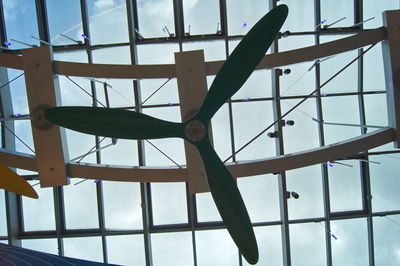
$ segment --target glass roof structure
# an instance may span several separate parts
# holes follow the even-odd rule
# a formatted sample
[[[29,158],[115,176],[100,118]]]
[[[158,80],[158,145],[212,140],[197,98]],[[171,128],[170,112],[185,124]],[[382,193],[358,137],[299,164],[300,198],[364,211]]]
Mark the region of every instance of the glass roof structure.
[[[257,0],[251,1],[221,0],[0,0],[0,52],[21,55],[22,49],[38,46],[52,45],[55,61],[109,64],[175,64],[174,52],[204,49],[205,61],[225,60],[252,26],[273,7],[283,3],[289,7],[289,15],[278,38],[267,53],[276,53],[332,41],[382,26],[382,11],[400,9],[400,0],[346,0]],[[39,200],[30,199],[0,190],[0,242],[55,254],[101,262],[125,265],[190,265],[203,266],[226,265],[249,265],[239,253],[223,224],[210,193],[189,194],[188,184],[183,182],[134,183],[71,178],[68,187],[39,188],[38,173],[17,168],[17,173],[29,180],[39,194]],[[390,143],[352,156],[284,172],[238,178],[237,183],[251,218],[259,247],[260,259],[257,265],[386,265],[400,265],[400,244],[397,236],[400,232],[400,181],[397,176],[400,159],[399,151]],[[212,120],[214,147],[221,159],[231,163],[284,155],[327,145],[369,133],[388,124],[385,78],[381,43],[366,51],[370,46],[314,61],[255,71],[244,85],[217,113]],[[132,80],[128,79],[85,78],[59,75],[62,106],[98,106],[138,111],[165,120],[181,122],[177,78]],[[146,141],[116,140],[84,134],[66,129],[66,135],[69,160],[78,163],[150,167],[157,166],[180,168],[186,165],[184,142],[180,139],[161,139]],[[3,118],[12,113],[18,119],[1,121],[2,148],[32,155],[35,151],[30,120],[27,94],[23,70],[0,67],[1,114]],[[250,143],[248,142],[317,88],[321,88],[277,124]],[[325,83],[353,60],[357,59],[331,81]],[[207,76],[209,86],[215,76]]]

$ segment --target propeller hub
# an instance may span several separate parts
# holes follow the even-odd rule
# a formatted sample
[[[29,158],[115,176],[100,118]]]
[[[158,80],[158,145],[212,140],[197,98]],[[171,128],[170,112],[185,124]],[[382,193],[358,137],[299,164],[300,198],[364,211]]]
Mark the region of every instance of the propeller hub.
[[[203,123],[197,120],[193,120],[186,124],[184,131],[185,136],[191,141],[196,142],[201,141],[206,135],[206,128]]]

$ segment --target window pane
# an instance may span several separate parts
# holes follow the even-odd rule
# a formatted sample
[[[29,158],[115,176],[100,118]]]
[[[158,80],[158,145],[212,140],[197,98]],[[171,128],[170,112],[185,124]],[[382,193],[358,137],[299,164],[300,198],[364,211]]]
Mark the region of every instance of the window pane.
[[[194,264],[193,258],[193,254],[192,237],[191,232],[178,232],[176,233],[167,233],[151,234],[151,238],[153,261],[153,265],[156,266],[170,265],[179,266],[186,266]]]
[[[280,3],[286,4],[289,8],[290,12],[282,28],[282,32],[289,30],[290,32],[307,31],[314,30],[314,10],[313,6],[314,4],[314,0],[305,0],[301,1],[293,0],[285,0]]]
[[[179,51],[178,45],[174,44],[166,43],[168,44],[153,44],[139,45],[137,46],[138,58],[138,64],[175,64],[174,53]]]
[[[350,3],[349,1],[345,0],[329,1],[331,0],[321,0],[321,19],[326,21],[325,25],[331,24],[344,17],[346,18],[332,26],[332,28],[339,27],[351,27],[354,23],[354,7],[353,2]]]
[[[58,248],[57,239],[26,239],[22,240],[22,247],[25,248],[35,250],[52,254],[57,255],[58,255]]]
[[[207,192],[209,193],[200,193],[196,194],[196,195],[197,217],[199,222],[221,221],[222,220],[219,213],[211,194],[211,193]]]
[[[7,41],[12,44],[8,49],[20,49],[29,48],[29,46],[10,40],[12,39],[32,45],[39,45],[39,41],[35,40],[30,36],[38,37],[38,30],[36,13],[35,0],[21,0],[17,1],[11,0],[3,0],[4,13],[5,25],[6,23]]]
[[[334,163],[332,167],[328,167],[329,185],[329,189],[331,208],[331,212],[347,211],[354,210],[359,210],[363,208],[362,204],[361,181],[360,172],[359,161],[355,160],[344,160],[339,163],[344,163],[348,165],[342,165]]]
[[[140,34],[145,38],[164,37],[169,37],[168,33],[162,29],[166,26],[170,33],[175,34],[174,17],[173,5],[173,1],[167,0],[159,0],[155,1],[153,0],[149,1],[148,0],[144,1],[136,1],[138,10],[139,30]]]
[[[399,210],[400,195],[398,192],[398,190],[400,183],[396,169],[398,169],[399,162],[400,158],[400,154],[384,154],[379,156],[370,156],[369,160],[381,163],[381,164],[370,163],[369,166],[371,183],[372,203],[373,211],[375,212],[382,211]]]
[[[400,221],[400,215],[389,215],[391,216],[380,217],[376,217],[373,219],[374,231],[374,245],[375,261],[375,265],[396,266],[400,264],[400,245],[398,239],[400,233],[400,229],[399,225]]]
[[[77,237],[75,238],[64,238],[63,242],[64,244],[64,256],[87,260],[99,262],[103,262],[102,243],[100,237]]]
[[[266,97],[272,97],[271,80],[271,70],[260,70],[252,73],[248,80],[244,84],[239,91],[235,93],[232,97],[232,99],[240,99],[244,101],[250,99]]]
[[[186,188],[186,183],[151,183],[151,193],[153,212],[153,219],[154,225],[162,224],[183,223],[188,223],[187,209]]]
[[[35,189],[39,197],[38,199],[33,199],[26,197],[22,197],[23,208],[24,226],[25,231],[51,230],[55,230],[55,222],[53,188],[39,188],[39,186],[34,186]],[[28,181],[32,185],[37,183],[37,181]]]
[[[357,96],[340,96],[336,97],[322,97],[323,111],[323,116],[324,122],[333,123],[341,123],[356,124],[360,124],[358,105],[358,100]],[[361,129],[357,127],[353,127],[336,125],[324,125],[325,145],[326,145],[341,141],[361,135]]]
[[[90,36],[91,44],[97,44],[129,42],[126,4],[124,0],[103,1],[88,0],[89,25],[90,31]]]
[[[189,32],[189,24],[190,26],[190,35],[209,34],[217,34],[217,27],[220,23],[219,2],[218,0],[204,0],[200,1],[186,0],[182,0],[185,25],[185,32]]]
[[[325,231],[324,228],[322,228],[315,223],[308,223],[304,224],[292,224],[289,226],[290,232],[291,261],[293,266],[301,266],[305,265],[312,266],[318,266],[327,264],[326,263]]]
[[[229,123],[229,111],[228,104],[224,104],[213,117],[211,121],[212,126],[213,138],[213,146],[219,157],[223,159],[228,157],[232,154],[231,141],[231,133]]]
[[[250,217],[252,223],[266,221],[275,221],[280,220],[279,200],[278,185],[277,175],[267,174],[269,175],[261,175],[249,177],[239,178],[237,180],[238,185]]]
[[[48,0],[46,2],[48,23],[49,27],[50,39],[51,44],[55,45],[76,44],[76,43],[60,35],[63,34],[72,38],[72,39],[79,40],[83,41],[81,34],[83,33],[82,25],[80,1],[66,1]]]
[[[268,101],[264,101],[260,102],[243,102],[233,103],[233,111],[235,147],[236,151],[253,138],[273,122],[272,107],[272,102]],[[264,134],[236,155],[237,160],[252,160],[275,156],[276,155],[275,148],[275,140],[268,137],[267,134]]]
[[[185,51],[198,50],[203,50],[204,52],[204,57],[206,62],[211,61],[224,60],[226,59],[225,50],[225,42],[220,40],[214,40],[212,41],[190,42],[184,42],[183,45],[183,50]]]
[[[143,235],[125,235],[121,236],[110,236],[106,237],[107,245],[108,263],[118,264],[125,265],[145,265],[144,244]]]
[[[365,28],[375,28],[379,27],[383,25],[382,21],[382,12],[388,10],[390,10],[399,9],[400,5],[399,1],[395,0],[389,0],[378,2],[374,0],[363,0],[363,13],[364,19],[368,19],[374,17],[376,17],[374,19],[367,22],[363,24],[364,29]]]
[[[298,199],[290,198],[288,201],[288,209],[289,219],[299,219],[317,217],[322,217],[324,214],[322,186],[322,179],[320,165],[316,165],[312,166],[297,169],[286,171],[287,191],[294,191],[298,193],[300,197]]]
[[[149,79],[141,80],[140,82],[141,100],[144,106],[146,105],[159,104],[166,104],[179,103],[179,97],[177,84],[177,80],[174,78],[172,79]]]
[[[244,4],[244,2],[239,0],[231,0],[226,3],[227,7],[228,27],[228,35],[243,35],[247,33],[255,24],[258,20],[268,12],[269,8],[268,1],[260,0],[253,0],[251,4]]]
[[[339,220],[331,222],[331,231],[338,239],[332,239],[332,265],[336,266],[347,265],[369,265],[368,252],[368,243],[367,226],[366,219],[351,219],[347,220]]]
[[[7,219],[6,213],[5,198],[5,194],[3,189],[1,189],[0,192],[0,224],[4,225],[2,226],[0,226],[0,236],[6,236],[8,235],[7,230],[7,222],[6,217]]]
[[[208,230],[204,231],[196,231],[196,241],[197,263],[198,266],[218,265],[222,266],[223,265],[239,265],[238,250],[227,230]]]
[[[268,266],[272,265],[277,266],[283,265],[282,254],[282,248],[281,227],[279,226],[266,226],[262,227],[254,227],[255,236],[258,243],[259,253],[259,261],[256,266]],[[245,266],[250,266],[244,258],[242,256],[242,264]]]
[[[102,180],[104,205],[105,223],[107,229],[139,229],[143,228],[142,219],[141,198],[140,187],[138,183],[121,182],[103,181]]]
[[[96,187],[96,183],[92,180],[87,180],[81,183],[77,183],[84,180],[79,178],[74,178],[69,186],[63,186],[64,193],[65,211],[66,226],[68,229],[91,228],[98,228],[98,211],[97,206]]]
[[[303,103],[293,111],[285,117],[285,121],[293,120],[294,124],[293,126],[286,125],[283,129],[284,150],[285,154],[296,152],[300,152],[306,150],[314,148],[319,147],[318,123],[311,119],[317,117],[316,106],[314,99],[309,99]],[[300,101],[300,99],[295,99],[291,100],[281,100],[281,109],[282,115],[288,111]]]

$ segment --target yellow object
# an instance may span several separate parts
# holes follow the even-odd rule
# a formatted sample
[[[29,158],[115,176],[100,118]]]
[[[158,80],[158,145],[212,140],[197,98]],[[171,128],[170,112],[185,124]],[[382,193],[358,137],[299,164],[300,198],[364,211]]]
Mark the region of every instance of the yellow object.
[[[2,188],[10,192],[13,192],[17,194],[33,198],[38,198],[38,196],[36,192],[30,184],[24,179],[18,175],[13,171],[7,167],[1,164],[0,165],[0,188]]]

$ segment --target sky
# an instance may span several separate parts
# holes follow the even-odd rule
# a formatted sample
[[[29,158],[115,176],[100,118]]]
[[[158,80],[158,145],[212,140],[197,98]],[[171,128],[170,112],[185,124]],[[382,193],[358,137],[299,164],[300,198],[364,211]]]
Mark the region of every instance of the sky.
[[[239,92],[231,98],[243,100],[232,104],[233,134],[230,129],[228,104],[224,105],[212,119],[214,146],[222,160],[231,155],[231,137],[237,150],[273,121],[272,101],[244,101],[248,98],[254,99],[271,96],[271,70],[255,71]],[[108,229],[143,229],[139,184],[104,181],[102,185],[104,192],[105,224]],[[319,218],[324,216],[321,165],[286,171],[287,189],[299,193],[300,199],[288,199],[288,214],[290,220]],[[125,0],[87,0],[91,44],[129,42]],[[333,265],[368,265],[367,218],[331,221],[331,232],[336,238],[331,237]],[[264,222],[278,222],[280,218],[278,175],[268,174],[237,179],[238,184],[253,223]],[[335,164],[328,168],[331,211],[360,211],[362,194],[359,161],[347,160],[345,165]],[[71,185],[64,187],[66,226],[70,229],[99,228],[96,185],[91,180],[75,185],[80,179],[71,179]],[[399,210],[398,180],[396,176],[399,156],[392,154],[371,157],[370,168],[373,212]],[[292,265],[324,265],[326,261],[325,238],[326,227],[323,222],[291,223],[289,227]],[[185,183],[151,183],[154,225],[188,223]],[[226,230],[200,230],[195,232],[197,266],[239,265],[237,249]],[[285,154],[319,147],[318,124],[310,118],[318,116],[315,101],[310,99],[286,118],[295,121],[295,126],[283,128]],[[8,40],[11,44],[10,49],[28,48],[10,39],[39,44],[30,36],[38,36],[34,0],[3,0]],[[47,0],[51,43],[55,45],[72,44],[62,33],[76,40],[83,40],[79,0],[62,1]],[[191,231],[151,234],[154,265],[194,265]],[[174,35],[173,5],[171,0],[138,0],[139,31],[145,38],[166,37],[165,26]],[[376,265],[398,265],[400,261],[400,246],[395,236],[400,232],[400,215],[373,218]],[[185,29],[192,34],[214,34],[218,28],[219,14],[218,0],[183,0]],[[24,227],[26,231],[55,230],[53,195],[52,189],[35,186],[40,198],[36,200],[23,198]],[[252,0],[250,4],[235,0],[227,0],[228,30],[229,35],[244,35],[269,9],[268,0]],[[126,265],[145,265],[143,234],[107,236],[108,262]],[[281,225],[255,226],[260,253],[259,265],[283,265]],[[322,99],[323,115],[326,122],[350,123],[359,124],[358,96],[326,97]],[[280,78],[282,95],[306,95],[315,89],[315,71],[308,71],[313,61],[289,66],[291,73]],[[289,6],[289,16],[281,31],[311,31],[315,30],[313,0],[281,0]],[[100,237],[64,238],[65,256],[102,261],[102,243]],[[380,44],[364,56],[364,90],[371,91],[385,89],[381,50]],[[137,141],[119,140],[117,144],[101,151],[103,164],[138,166]],[[180,51],[176,43],[142,45],[138,46],[138,64],[174,64],[174,52]],[[328,24],[346,16],[336,27],[353,26],[353,11],[346,0],[321,0],[321,16]],[[364,95],[367,125],[388,126],[385,94]],[[109,90],[111,107],[134,106],[132,80],[103,79],[113,87]],[[381,11],[399,8],[398,0],[364,0],[364,19],[376,17],[365,23],[365,29],[382,26]],[[252,160],[276,156],[275,141],[264,135],[236,156],[237,160]],[[357,67],[353,65],[322,89],[322,93],[332,94],[357,91]],[[59,76],[63,105],[91,106],[92,100],[66,77]],[[224,41],[184,42],[183,50],[204,49],[206,62],[226,59]],[[94,63],[130,64],[130,56],[128,46],[95,50],[93,54]],[[92,136],[67,130],[69,158],[74,158],[89,151],[95,144]],[[219,215],[209,193],[196,194],[198,222],[220,221]],[[328,59],[321,63],[321,82],[326,80],[357,55],[357,51],[350,51]],[[14,113],[29,113],[24,80],[22,77],[10,84]],[[182,166],[186,164],[182,140],[174,139],[151,141]],[[360,135],[359,128],[333,126],[325,125],[325,144],[330,144]],[[179,103],[176,79],[172,79],[145,104]],[[144,108],[142,112],[162,119],[181,122],[179,106],[158,108]],[[283,51],[313,45],[315,40],[310,36],[280,38],[278,50]],[[150,145],[145,144],[146,166],[169,166],[175,165]],[[23,240],[22,246],[57,254],[57,239]],[[168,79],[140,80],[143,101]],[[33,144],[29,121],[17,121],[15,125],[17,134],[32,148]],[[54,54],[55,60],[87,62],[87,54],[83,51]],[[6,236],[4,192],[0,191],[0,236]],[[286,99],[281,101],[282,113],[288,110],[301,99]],[[91,83],[86,78],[70,77],[89,92]],[[95,83],[99,101],[105,103],[102,83]],[[33,154],[29,149],[17,141],[17,151]],[[95,163],[95,155],[88,155],[81,162]],[[22,72],[8,69],[9,80]],[[393,150],[392,143],[372,151]],[[237,45],[238,41],[229,41],[229,53]],[[322,43],[342,36],[320,38]],[[210,86],[214,77],[210,76],[206,78]],[[26,170],[18,169],[18,173],[27,174]],[[107,138],[101,145],[112,143]]]

